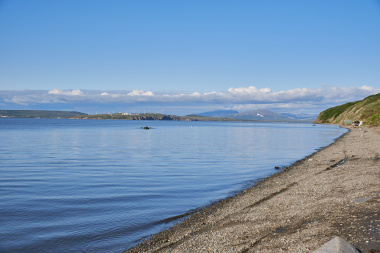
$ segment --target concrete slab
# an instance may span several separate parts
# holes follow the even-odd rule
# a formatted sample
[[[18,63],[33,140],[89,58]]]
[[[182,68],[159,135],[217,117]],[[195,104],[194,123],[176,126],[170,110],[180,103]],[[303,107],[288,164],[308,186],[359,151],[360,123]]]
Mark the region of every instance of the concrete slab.
[[[352,245],[345,240],[337,236],[325,244],[320,248],[312,252],[313,253],[359,253],[359,251],[355,249]]]

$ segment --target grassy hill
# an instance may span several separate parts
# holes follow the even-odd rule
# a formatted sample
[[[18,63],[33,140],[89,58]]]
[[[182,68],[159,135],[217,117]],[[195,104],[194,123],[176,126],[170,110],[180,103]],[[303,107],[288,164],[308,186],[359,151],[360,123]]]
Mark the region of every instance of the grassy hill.
[[[330,108],[320,113],[318,117],[315,121],[315,123],[320,123],[343,124],[346,120],[357,121],[363,121],[365,125],[380,126],[380,93],[373,95],[369,96],[362,100],[354,102],[350,102],[342,105]]]
[[[87,114],[73,111],[59,111],[39,110],[0,110],[0,117],[17,118],[67,118],[85,115]]]

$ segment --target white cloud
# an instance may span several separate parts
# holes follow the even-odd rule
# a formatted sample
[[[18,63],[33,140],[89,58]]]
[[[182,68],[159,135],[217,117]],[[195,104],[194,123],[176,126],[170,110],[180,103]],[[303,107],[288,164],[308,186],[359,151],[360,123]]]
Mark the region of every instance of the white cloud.
[[[370,91],[374,89],[373,88],[369,86],[365,85],[359,88],[363,89],[361,90],[366,90]]]
[[[228,93],[235,96],[256,96],[261,95],[268,94],[272,91],[271,90],[270,88],[257,89],[256,87],[252,86],[246,88],[245,87],[239,88],[230,88],[228,89]]]
[[[47,92],[50,94],[59,95],[76,96],[83,95],[83,92],[82,91],[78,89],[72,90],[66,90],[54,89]]]
[[[154,94],[153,92],[149,91],[144,92],[143,90],[134,90],[130,92],[126,95],[131,96],[153,96]]]
[[[0,104],[34,105],[39,104],[76,104],[80,105],[89,104],[99,104],[100,109],[104,105],[131,105],[138,102],[141,105],[173,107],[188,106],[201,106],[226,107],[240,110],[254,108],[262,108],[266,107],[275,108],[326,108],[347,102],[359,100],[371,94],[380,93],[380,89],[368,86],[356,87],[345,87],[323,86],[317,89],[301,88],[279,91],[273,91],[269,88],[265,88],[259,89],[253,86],[248,87],[230,88],[226,91],[222,92],[211,92],[203,93],[199,92],[187,93],[155,93],[151,91],[138,90],[126,91],[107,91],[85,90],[73,89],[75,90],[63,90],[55,89],[48,91],[0,91]]]

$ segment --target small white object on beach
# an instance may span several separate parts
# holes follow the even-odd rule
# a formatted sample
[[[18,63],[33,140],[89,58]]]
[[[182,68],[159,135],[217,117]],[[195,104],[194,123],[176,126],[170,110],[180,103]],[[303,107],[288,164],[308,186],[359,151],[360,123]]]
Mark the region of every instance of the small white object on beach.
[[[312,252],[313,253],[336,253],[340,252],[349,253],[359,253],[359,251],[349,243],[345,240],[337,236],[331,240],[318,249]]]
[[[309,160],[308,158],[308,161],[312,161],[314,160],[310,158]]]
[[[368,198],[359,198],[354,200],[354,203],[358,204],[361,203],[365,203],[372,200],[374,198],[370,197]]]

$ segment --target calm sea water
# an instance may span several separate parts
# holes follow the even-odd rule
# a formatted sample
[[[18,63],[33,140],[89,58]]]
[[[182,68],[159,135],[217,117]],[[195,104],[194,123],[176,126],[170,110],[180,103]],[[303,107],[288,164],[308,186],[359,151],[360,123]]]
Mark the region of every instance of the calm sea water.
[[[229,196],[253,184],[259,179],[275,173],[274,166],[287,166],[329,144],[347,130],[335,126],[275,123],[140,121],[23,119],[0,119],[0,252],[121,252],[133,246],[141,239],[172,225],[164,221]],[[141,129],[144,125],[152,126],[150,130]]]

